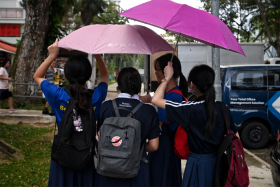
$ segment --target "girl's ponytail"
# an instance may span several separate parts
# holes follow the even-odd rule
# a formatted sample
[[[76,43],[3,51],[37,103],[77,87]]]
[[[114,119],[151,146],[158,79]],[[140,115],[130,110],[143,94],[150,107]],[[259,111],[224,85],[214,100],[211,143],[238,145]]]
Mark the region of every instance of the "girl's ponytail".
[[[187,99],[188,91],[188,83],[185,77],[181,71],[180,76],[179,87],[182,92],[182,93]]]
[[[205,99],[205,104],[207,115],[207,122],[205,128],[205,137],[210,137],[212,133],[214,128],[217,121],[217,110],[216,106],[215,101],[216,96],[214,87],[212,84],[203,95],[202,97]]]
[[[217,120],[217,110],[215,100],[216,95],[215,92],[214,86],[215,74],[214,70],[210,67],[206,65],[201,65],[193,67],[189,74],[188,81],[190,85],[191,81],[202,95],[195,101],[200,101],[205,100],[205,105],[207,116],[207,121],[205,127],[205,137],[210,137],[216,124]]]
[[[76,107],[77,107],[83,110],[84,111],[89,111],[90,107],[89,103],[90,101],[90,97],[91,97],[89,93],[86,88],[79,84],[78,81],[75,80],[73,85],[72,83],[70,89],[73,98],[74,98],[76,102],[75,103]]]
[[[69,58],[64,68],[65,72],[65,76],[66,78],[71,84],[70,90],[73,98],[75,99],[76,107],[80,108],[83,111],[89,111],[90,107],[90,100],[91,96],[85,87],[86,80],[87,81],[90,77],[92,72],[92,68],[89,61],[85,56],[81,55],[77,55]]]

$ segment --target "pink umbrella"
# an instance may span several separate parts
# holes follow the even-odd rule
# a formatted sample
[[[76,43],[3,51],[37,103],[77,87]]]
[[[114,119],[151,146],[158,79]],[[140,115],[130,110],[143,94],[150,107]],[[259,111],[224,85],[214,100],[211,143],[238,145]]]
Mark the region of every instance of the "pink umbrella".
[[[245,56],[244,52],[236,39],[230,30],[220,19],[213,15],[205,11],[194,8],[184,4],[180,4],[173,2],[170,0],[152,0],[132,8],[120,14],[130,19],[138,21],[159,27],[169,32],[180,34],[191,39],[193,39],[214,47],[225,49],[239,53]]]
[[[58,43],[58,47],[65,48],[71,50],[77,50],[92,54],[100,54],[105,53],[110,54],[119,53],[142,54],[151,54],[162,51],[173,51],[173,47],[153,31],[143,26],[135,25],[90,25],[81,28],[73,32],[59,41]]]

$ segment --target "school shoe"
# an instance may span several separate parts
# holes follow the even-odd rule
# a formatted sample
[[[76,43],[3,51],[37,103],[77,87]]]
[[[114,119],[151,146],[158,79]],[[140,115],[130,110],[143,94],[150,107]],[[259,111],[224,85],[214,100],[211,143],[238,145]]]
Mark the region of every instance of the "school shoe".
[[[47,108],[45,108],[42,112],[42,114],[49,114],[49,112]]]
[[[51,116],[55,116],[55,114],[52,109],[51,112],[48,114]]]
[[[14,109],[9,109],[9,113],[14,113],[18,111]]]

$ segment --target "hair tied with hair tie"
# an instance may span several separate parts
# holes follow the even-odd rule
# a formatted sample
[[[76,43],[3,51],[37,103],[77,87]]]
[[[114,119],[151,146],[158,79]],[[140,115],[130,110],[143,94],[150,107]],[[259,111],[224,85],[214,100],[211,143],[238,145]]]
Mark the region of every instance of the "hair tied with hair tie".
[[[78,81],[75,79],[73,79],[73,82],[76,84],[78,84]]]

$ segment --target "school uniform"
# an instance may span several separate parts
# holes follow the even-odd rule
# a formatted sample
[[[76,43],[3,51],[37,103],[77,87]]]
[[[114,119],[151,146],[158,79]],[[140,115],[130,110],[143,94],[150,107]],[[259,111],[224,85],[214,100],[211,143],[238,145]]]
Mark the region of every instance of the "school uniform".
[[[189,148],[191,152],[187,162],[183,178],[182,186],[198,186],[205,187],[214,185],[214,170],[216,159],[218,149],[222,141],[226,131],[224,123],[224,119],[222,109],[219,103],[216,102],[217,112],[218,113],[217,122],[210,137],[205,137],[205,126],[207,122],[207,115],[205,106],[204,101],[196,102],[186,102],[184,101],[181,103],[174,102],[167,100],[165,110],[166,108],[167,118],[176,122],[180,124],[184,129],[188,135],[188,142]],[[230,122],[231,120],[231,129],[235,133],[237,132],[236,127],[231,116]]]
[[[140,168],[138,173],[136,177],[132,178],[125,179],[119,178],[115,178],[103,176],[97,173],[95,181],[95,186],[105,187],[110,187],[110,186],[114,187],[118,186],[123,187],[145,187],[150,186],[150,181],[149,168],[148,163],[144,162],[141,159],[140,164]],[[144,104],[137,111],[134,116],[141,124],[141,146],[145,145],[147,139],[151,140],[156,138],[159,136],[160,130],[158,126],[159,122],[157,113],[155,109],[152,105],[148,104]],[[132,98],[129,94],[124,93],[120,93],[116,99],[115,99],[118,107],[122,107],[127,109],[131,111],[138,105],[140,101],[138,95],[134,95]],[[107,100],[102,104],[98,118],[98,122],[97,129],[98,131],[106,118],[111,117],[116,117],[114,110],[113,105],[111,100]],[[120,115],[126,117],[129,113],[128,111],[119,109]],[[147,155],[144,150],[142,157],[147,160]]]
[[[54,187],[63,186],[94,186],[94,176],[96,172],[93,163],[87,170],[75,170],[64,167],[51,159],[51,163],[49,175],[49,181],[48,186],[56,186]],[[59,125],[66,108],[67,104],[70,100],[70,97],[64,89],[59,87],[52,84],[49,81],[45,80],[40,85],[43,92],[46,98],[54,112],[55,113],[57,125],[59,130]],[[100,108],[102,103],[106,99],[108,85],[102,81],[95,89],[91,99],[95,112],[96,120]]]
[[[157,151],[150,153],[149,152],[150,170],[151,182],[151,186],[158,187],[165,187],[170,186],[174,187],[181,186],[182,179],[181,166],[181,160],[177,156],[173,150],[173,138],[179,124],[170,119],[166,115],[166,110],[159,107],[158,112],[159,120],[165,123],[161,127],[162,131],[159,137],[159,147]],[[174,89],[180,90],[179,87],[175,87],[168,92],[164,94],[164,98],[176,102],[182,102],[182,96],[176,93],[168,93]],[[168,125],[172,134],[168,131],[166,124],[168,120],[169,121]]]

